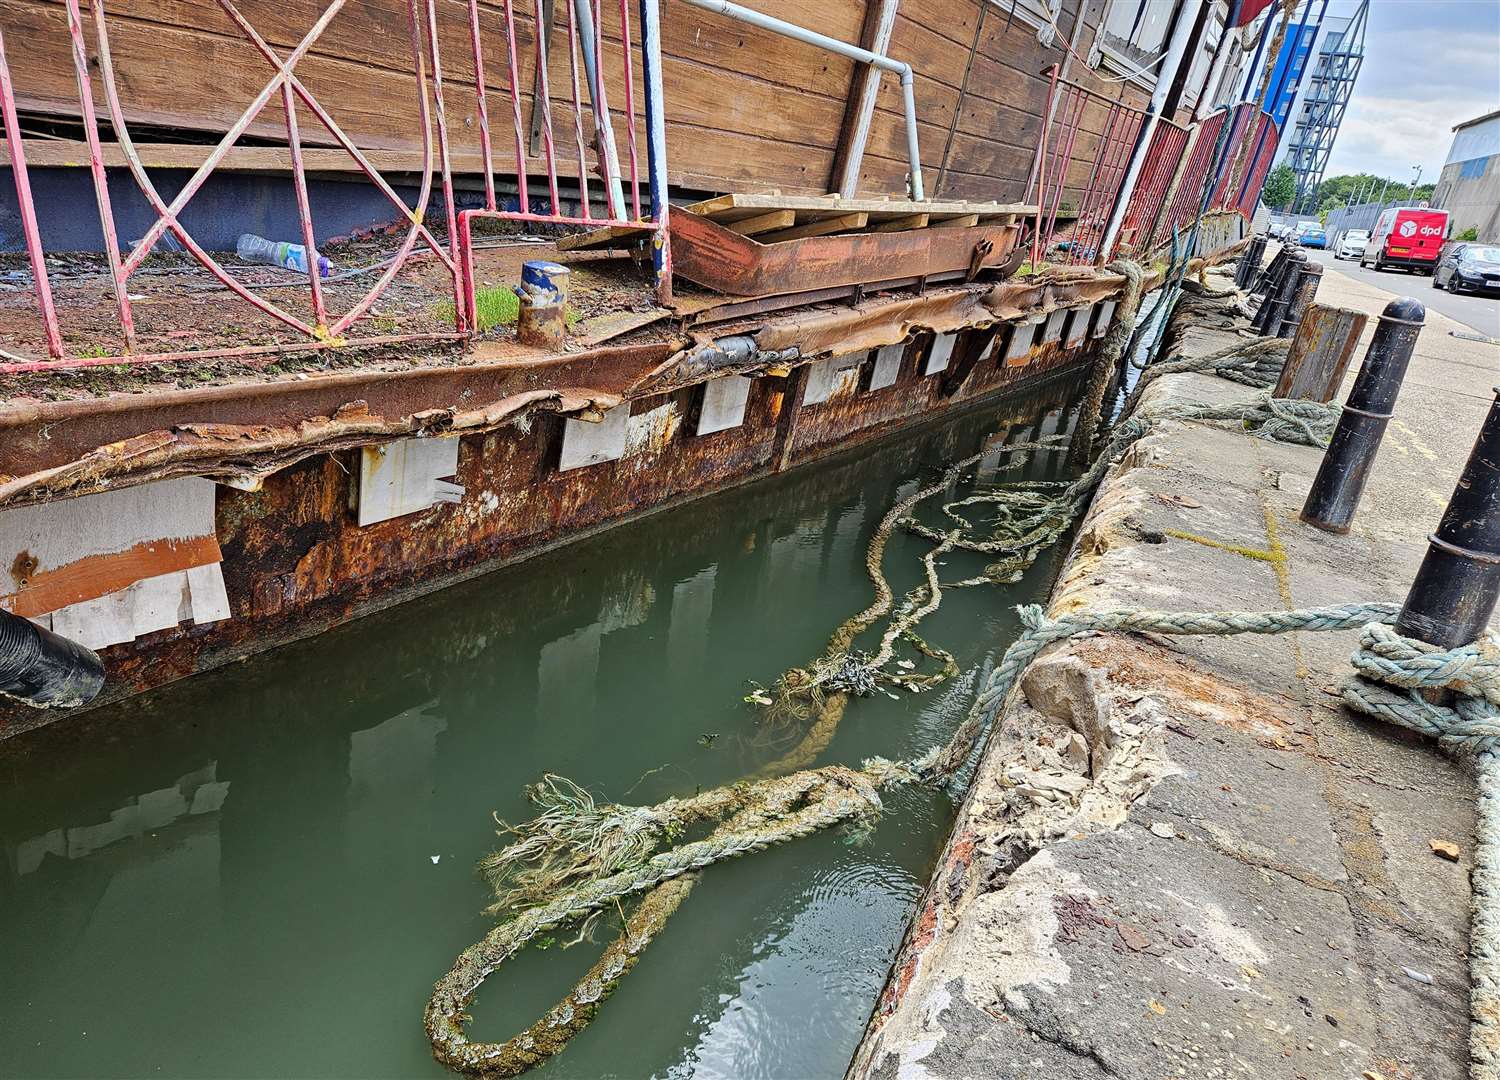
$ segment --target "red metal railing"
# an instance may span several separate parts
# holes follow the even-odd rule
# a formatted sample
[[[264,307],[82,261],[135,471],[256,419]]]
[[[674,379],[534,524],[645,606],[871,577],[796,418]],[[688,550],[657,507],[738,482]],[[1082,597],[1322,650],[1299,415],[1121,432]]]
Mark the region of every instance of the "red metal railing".
[[[1144,112],[1063,79],[1056,64],[1047,71],[1051,85],[1027,195],[1037,206],[1032,233],[1032,263],[1103,264],[1116,252],[1100,250],[1106,224],[1115,207]],[[1199,215],[1211,171],[1215,178],[1206,210],[1234,209],[1248,219],[1276,147],[1276,128],[1254,103],[1246,102],[1212,114],[1191,130],[1163,118],[1156,124],[1125,212],[1118,242],[1144,254],[1155,250]]]
[[[1155,128],[1140,177],[1127,209],[1120,235],[1120,243],[1130,243],[1136,251],[1151,251],[1159,241],[1162,213],[1179,170],[1184,153],[1190,140],[1190,131],[1164,119]]]
[[[1225,198],[1225,206],[1237,210],[1247,221],[1252,218],[1262,189],[1276,152],[1280,134],[1271,116],[1258,110],[1254,129],[1246,134],[1250,148],[1244,157],[1244,165],[1238,170],[1239,176],[1229,184]]]
[[[1032,266],[1039,266],[1043,260],[1071,264],[1096,264],[1102,262],[1098,248],[1121,186],[1144,112],[1060,77],[1057,64],[1048,69],[1050,84],[1047,111],[1044,115],[1027,201],[1035,197],[1037,208],[1032,233]]]
[[[1216,170],[1217,180],[1207,204],[1207,210],[1235,210],[1248,220],[1253,216],[1254,203],[1276,147],[1276,128],[1255,103],[1245,102],[1212,114],[1198,126],[1169,206],[1160,214],[1145,246],[1156,247],[1166,242],[1174,230],[1186,227],[1199,213],[1210,169]],[[1220,147],[1221,133],[1226,141]]]
[[[0,373],[257,355],[284,351],[466,338],[474,326],[474,273],[469,221],[480,216],[553,224],[632,226],[654,238],[661,291],[669,290],[670,265],[666,247],[665,152],[658,137],[651,140],[652,211],[641,216],[629,0],[620,0],[617,50],[624,75],[632,212],[627,216],[614,151],[613,120],[605,95],[606,42],[602,0],[591,1],[592,42],[582,42],[574,5],[567,2],[574,129],[578,148],[579,214],[564,212],[554,151],[545,34],[540,0],[533,0],[533,34],[546,148],[547,207],[532,210],[521,130],[520,77],[512,0],[504,0],[504,27],[484,27],[477,0],[467,3],[485,196],[484,210],[460,212],[455,203],[436,0],[406,0],[410,62],[416,96],[422,168],[417,196],[409,206],[298,77],[297,67],[347,2],[332,0],[294,48],[284,54],[269,44],[230,0],[216,0],[235,27],[263,58],[273,73],[171,201],[160,194],[134,144],[119,88],[103,0],[64,0],[83,130],[123,351],[116,355],[68,355],[43,248],[5,39],[0,26],[0,116],[18,201],[21,229],[49,359],[32,359],[0,351]],[[271,101],[280,98],[291,176],[307,263],[310,318],[254,293],[197,242],[180,220],[183,210]],[[405,227],[399,246],[370,288],[341,313],[330,312],[320,271],[298,119],[299,107],[308,111],[392,205]],[[160,240],[169,234],[236,298],[300,336],[300,342],[169,352],[139,351],[129,283]],[[454,305],[453,328],[439,332],[357,336],[373,306],[411,259],[431,255],[451,275]],[[484,73],[486,44],[499,38],[502,31],[516,147],[517,209],[503,209],[497,197]],[[128,252],[121,249],[111,205],[101,124],[96,112],[92,63],[96,63],[112,141],[156,218]],[[660,130],[660,63],[657,0],[641,0],[647,129]],[[603,218],[592,215],[578,67],[581,55],[589,74],[594,159],[602,174],[609,211]],[[446,243],[425,223],[434,183],[441,185]],[[87,1],[95,38],[91,59],[80,4]]]
[[[1208,171],[1213,167],[1216,145],[1228,112],[1222,110],[1211,115],[1197,125],[1169,203],[1158,219],[1157,226],[1152,232],[1148,247],[1164,243],[1174,232],[1186,226],[1196,218],[1202,205],[1203,187]]]

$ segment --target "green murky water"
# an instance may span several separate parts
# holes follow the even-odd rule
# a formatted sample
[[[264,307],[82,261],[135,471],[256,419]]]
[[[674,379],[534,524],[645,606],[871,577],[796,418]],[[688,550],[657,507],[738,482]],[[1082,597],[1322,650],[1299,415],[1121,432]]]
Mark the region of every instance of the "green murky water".
[[[648,802],[737,779],[784,752],[741,699],[747,678],[764,682],[816,654],[837,622],[869,601],[862,556],[875,523],[905,483],[1001,434],[1018,441],[1066,423],[1067,387],[1057,387],[617,530],[156,695],[0,745],[0,1072],[8,1076],[439,1077],[420,1023],[430,985],[489,924],[474,862],[495,845],[491,816],[526,818],[522,787],[548,769],[613,799]],[[841,1077],[954,813],[949,798],[910,789],[892,792],[879,828],[859,846],[831,832],[712,869],[598,1018],[541,1077]],[[1056,569],[1054,552],[1011,589],[952,592],[924,632],[957,654],[966,678],[924,695],[856,701],[822,761],[856,764],[869,755],[903,756],[945,738],[966,708],[974,668],[1015,636],[1013,605],[1043,596]],[[503,1039],[538,1017],[591,962],[610,934],[601,928],[598,945],[527,951],[480,991],[472,1034]],[[920,543],[898,533],[886,557],[897,590],[916,584]],[[1059,476],[1062,454],[1034,458],[1025,476]],[[976,569],[978,557],[951,555],[948,577]]]

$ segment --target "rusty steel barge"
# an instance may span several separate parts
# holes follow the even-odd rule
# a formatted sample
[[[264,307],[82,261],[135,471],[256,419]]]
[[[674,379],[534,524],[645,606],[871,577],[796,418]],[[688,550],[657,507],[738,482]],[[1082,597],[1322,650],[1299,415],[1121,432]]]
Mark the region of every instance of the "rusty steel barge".
[[[763,3],[758,11],[707,0],[625,3],[420,0],[116,5],[105,0],[0,0],[0,92],[8,170],[0,236],[0,450],[0,614],[102,658],[104,703],[181,679],[621,522],[870,442],[1086,364],[1113,321],[1125,279],[1105,265],[1124,253],[1145,261],[1208,207],[1200,252],[1221,258],[1244,234],[1277,134],[1257,106],[1235,101],[1239,56],[1184,3],[1170,32],[1204,60],[1167,88],[1096,78],[1082,56],[1112,57],[1113,3]],[[524,332],[535,297],[511,291],[535,262],[569,279],[551,344]],[[300,241],[283,270],[223,254],[252,226]],[[0,705],[0,739],[53,720],[62,710]],[[184,96],[178,71],[222,92]]]

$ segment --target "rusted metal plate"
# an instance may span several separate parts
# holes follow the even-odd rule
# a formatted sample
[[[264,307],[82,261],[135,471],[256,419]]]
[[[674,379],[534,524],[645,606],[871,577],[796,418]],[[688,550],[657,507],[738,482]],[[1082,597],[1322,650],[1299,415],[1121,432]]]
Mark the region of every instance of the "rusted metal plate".
[[[527,395],[582,387],[589,395],[621,395],[641,374],[657,365],[677,348],[674,340],[635,346],[610,347],[539,361],[487,359],[482,350],[469,365],[369,371],[342,371],[301,379],[64,401],[0,404],[0,504],[16,497],[17,480],[94,457],[101,475],[122,475],[133,458],[143,468],[147,460],[168,459],[182,464],[240,457],[363,435],[368,442],[434,425],[449,426],[462,414],[493,406],[499,410]]]
[[[670,218],[674,273],[706,287],[732,296],[761,296],[880,281],[907,275],[918,277],[970,268],[977,245],[988,240],[991,248],[981,261],[982,266],[1000,265],[1016,246],[1021,228],[1016,225],[982,226],[965,229],[931,229],[809,237],[782,243],[762,244],[689,212],[677,211]]]
[[[868,378],[819,404],[790,411],[786,391],[795,378],[763,377],[752,381],[742,425],[697,436],[702,389],[693,385],[624,402],[639,433],[627,457],[565,472],[558,471],[564,417],[545,413],[535,415],[526,431],[511,424],[463,435],[454,483],[465,490],[461,501],[360,528],[349,510],[355,449],[319,453],[267,477],[260,491],[217,489],[216,528],[232,617],[212,624],[184,624],[105,649],[109,684],[103,701],[141,691],[334,626],[353,617],[669,505],[768,475],[781,460],[795,466],[869,442],[916,422],[935,419],[1088,355],[1043,349],[1026,368],[1005,368],[993,358],[978,361],[953,397],[942,398],[938,376],[917,376],[914,343],[895,385],[868,392]],[[0,708],[0,737],[38,721],[26,714]]]

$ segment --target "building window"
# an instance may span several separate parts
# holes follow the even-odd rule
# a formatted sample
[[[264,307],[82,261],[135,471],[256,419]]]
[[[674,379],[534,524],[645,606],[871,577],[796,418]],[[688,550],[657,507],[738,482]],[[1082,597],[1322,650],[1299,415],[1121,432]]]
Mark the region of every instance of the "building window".
[[[1486,173],[1490,157],[1486,156],[1470,159],[1460,164],[1459,179],[1478,179],[1483,177]]]
[[[1091,61],[1096,66],[1103,66],[1130,77],[1132,81],[1149,88],[1155,86],[1161,63],[1165,56],[1177,14],[1183,8],[1174,0],[1108,0],[1098,32]]]
[[[1053,45],[1057,37],[1056,25],[1060,16],[1063,0],[988,0],[1004,17],[1018,20],[1037,29],[1037,39],[1044,47]]]

